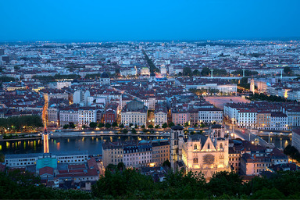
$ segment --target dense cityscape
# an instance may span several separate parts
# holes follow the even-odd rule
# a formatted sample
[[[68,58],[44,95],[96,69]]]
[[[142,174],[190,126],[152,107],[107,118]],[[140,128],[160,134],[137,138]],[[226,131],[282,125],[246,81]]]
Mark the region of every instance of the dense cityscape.
[[[300,199],[299,187],[300,183],[300,29],[299,0],[247,0],[147,1],[127,0],[98,1],[64,0],[41,1],[31,0],[0,1],[0,199]]]
[[[151,177],[154,183],[166,183],[173,176],[187,177],[192,172],[192,178],[201,171],[202,179],[196,184],[212,184],[223,176],[233,177],[239,187],[244,187],[258,177],[275,177],[281,170],[297,174],[300,145],[300,94],[298,76],[300,72],[299,41],[238,41],[158,42],[112,42],[90,43],[62,43],[44,42],[22,43],[4,43],[0,45],[1,63],[1,101],[0,118],[1,134],[0,151],[2,155],[1,171],[8,173],[26,172],[39,178],[40,184],[50,188],[73,189],[92,192],[95,197],[103,198],[107,195],[117,196],[102,191],[103,185],[109,175],[122,176],[134,169],[138,170],[138,174],[133,176]],[[78,141],[83,143],[77,148]]]

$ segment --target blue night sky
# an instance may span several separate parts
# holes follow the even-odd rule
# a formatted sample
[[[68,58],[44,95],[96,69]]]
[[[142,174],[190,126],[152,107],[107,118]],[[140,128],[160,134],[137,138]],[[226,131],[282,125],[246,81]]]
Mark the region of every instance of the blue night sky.
[[[84,0],[80,1],[72,0],[0,0],[0,41],[34,41],[38,40],[77,41],[156,40],[187,40],[218,39],[246,39],[289,38],[300,37],[300,0],[178,0],[169,1],[163,0]]]

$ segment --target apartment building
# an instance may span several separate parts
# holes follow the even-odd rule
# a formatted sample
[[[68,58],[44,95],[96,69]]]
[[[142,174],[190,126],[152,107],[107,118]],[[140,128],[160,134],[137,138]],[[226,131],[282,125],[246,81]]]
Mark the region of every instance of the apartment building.
[[[59,119],[60,125],[61,127],[67,124],[69,125],[70,123],[74,123],[74,125],[77,125],[79,121],[79,119],[78,108],[62,108],[61,110],[60,108],[59,115]]]
[[[257,115],[257,121],[256,119],[257,124],[256,125],[257,129],[268,130],[272,129],[271,128],[271,113],[269,112],[265,112],[261,111],[263,112],[258,112]]]
[[[223,111],[221,109],[217,108],[202,108],[198,109],[198,120],[200,124],[202,122],[207,123],[211,123],[215,122],[219,124],[221,124],[223,120]]]
[[[102,156],[103,166],[106,167],[110,164],[116,165],[120,162],[123,162],[123,150],[125,145],[131,145],[129,144],[135,145],[131,142],[129,143],[115,142],[107,142],[102,144]]]
[[[135,99],[126,104],[122,110],[121,113],[121,123],[125,125],[125,126],[129,126],[129,124],[137,125],[140,126],[145,125],[146,127],[147,113],[147,108],[148,107],[144,106],[144,103]]]
[[[164,123],[167,123],[167,117],[168,111],[166,105],[162,104],[157,104],[156,107],[154,114],[154,123],[155,127],[157,125],[159,125],[161,128]]]
[[[267,156],[257,156],[254,154],[253,156],[247,153],[246,153],[241,156],[241,165],[240,169],[242,174],[245,175],[259,175],[260,172],[268,170],[267,169],[267,167],[271,166],[271,158]]]
[[[287,115],[281,112],[272,112],[271,115],[271,124],[270,129],[273,130],[287,130],[288,128]]]
[[[153,140],[152,143],[152,159],[151,164],[152,162],[154,166],[162,166],[163,162],[167,160],[170,160],[170,144],[169,140],[165,139],[166,140]]]
[[[152,146],[150,141],[146,141],[142,140],[143,141],[139,141],[136,145],[128,145],[124,147],[123,152],[124,152],[123,157],[123,163],[124,163],[126,167],[135,168],[137,168],[147,166],[151,163],[152,157]]]
[[[78,125],[81,126],[90,126],[88,125],[92,122],[97,122],[97,110],[95,108],[91,107],[82,107],[78,109]]]

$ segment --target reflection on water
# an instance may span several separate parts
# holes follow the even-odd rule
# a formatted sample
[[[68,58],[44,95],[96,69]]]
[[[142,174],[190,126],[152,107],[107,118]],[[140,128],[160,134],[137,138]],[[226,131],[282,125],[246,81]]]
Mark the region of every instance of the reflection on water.
[[[287,136],[261,136],[261,138],[267,142],[272,143],[274,143],[277,148],[283,149],[290,144],[291,144],[291,140],[292,141],[291,137]]]
[[[49,143],[49,147],[50,153],[72,151],[83,151],[88,150],[89,154],[102,154],[102,143],[108,141],[113,142],[118,141],[141,140],[163,139],[167,137],[135,136],[102,136],[98,137],[81,137],[59,138],[50,138]],[[0,141],[0,153],[7,154],[18,154],[39,153],[43,153],[43,143],[41,139],[32,139],[34,140]]]

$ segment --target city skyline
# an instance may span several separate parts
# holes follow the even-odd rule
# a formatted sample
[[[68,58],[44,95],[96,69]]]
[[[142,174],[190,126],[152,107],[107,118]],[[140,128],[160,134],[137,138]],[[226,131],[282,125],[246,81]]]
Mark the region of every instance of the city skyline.
[[[173,2],[165,1],[161,2],[155,1],[148,4],[144,2],[132,1],[120,2],[122,1],[106,2],[89,1],[84,3],[81,1],[66,1],[62,2],[54,1],[49,2],[29,1],[4,1],[0,2],[0,17],[3,19],[2,24],[3,29],[0,33],[0,41],[154,41],[177,40],[202,40],[235,39],[299,39],[300,35],[300,27],[296,25],[300,18],[297,14],[297,9],[300,5],[300,1],[247,1],[243,2],[234,0],[228,1],[223,1],[216,0],[212,1],[171,1]]]

